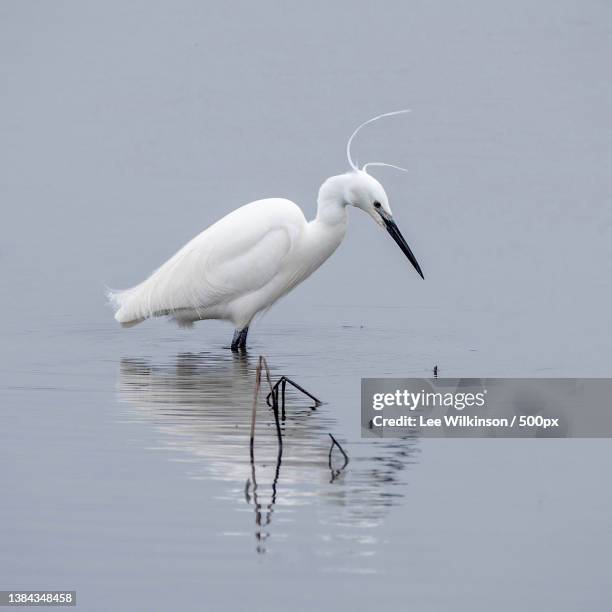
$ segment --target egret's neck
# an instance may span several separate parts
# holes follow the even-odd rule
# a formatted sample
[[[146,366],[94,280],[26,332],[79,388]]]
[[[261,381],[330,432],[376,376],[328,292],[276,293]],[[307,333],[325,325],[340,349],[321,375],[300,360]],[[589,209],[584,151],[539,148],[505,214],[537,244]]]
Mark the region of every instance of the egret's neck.
[[[340,177],[331,177],[321,186],[317,200],[317,213],[314,219],[308,223],[301,245],[302,274],[304,278],[310,274],[329,258],[341,243],[346,233],[347,219],[345,190]]]
[[[345,192],[345,184],[344,175],[330,177],[322,185],[319,191],[317,202],[317,214],[314,221],[320,223],[331,226],[338,225],[346,226],[347,218]]]
[[[347,221],[346,205],[342,202],[337,200],[325,200],[317,199],[317,212],[315,222],[331,226],[338,225],[346,225]]]

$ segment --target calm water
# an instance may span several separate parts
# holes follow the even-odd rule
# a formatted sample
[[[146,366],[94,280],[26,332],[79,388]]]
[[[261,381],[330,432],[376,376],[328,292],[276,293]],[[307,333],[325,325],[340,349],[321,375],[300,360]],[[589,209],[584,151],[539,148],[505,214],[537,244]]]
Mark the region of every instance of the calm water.
[[[254,338],[255,351],[241,359],[224,348],[222,328],[206,350],[198,350],[195,335],[177,338],[171,327],[149,328],[150,339],[130,349],[134,339],[117,330],[76,329],[61,320],[51,330],[14,334],[15,345],[36,343],[41,357],[32,365],[15,360],[3,367],[2,466],[3,583],[12,587],[77,588],[83,609],[235,609],[251,602],[255,609],[310,608],[314,605],[393,608],[405,601],[433,610],[470,601],[479,609],[512,609],[529,599],[532,608],[570,610],[579,605],[602,610],[610,595],[606,560],[610,545],[609,515],[612,499],[606,476],[612,462],[608,441],[490,440],[365,441],[359,439],[358,367],[391,374],[421,372],[414,358],[391,360],[378,354],[378,346],[393,344],[383,329],[328,324],[321,321],[301,326],[261,325],[274,378],[285,372],[327,402],[318,408],[293,393],[289,395],[282,461],[278,461],[273,420],[262,400],[258,414],[254,467],[249,462],[248,438],[257,349],[265,343]],[[338,438],[350,456],[350,464],[338,475],[329,471],[329,432]],[[297,354],[284,348],[299,337],[303,351]],[[344,463],[336,453],[332,467],[337,470]]]
[[[360,440],[359,390],[361,376],[428,376],[436,363],[442,376],[611,376],[609,313],[612,294],[612,187],[610,134],[612,9],[599,0],[485,2],[302,3],[286,10],[276,3],[147,2],[4,2],[0,9],[0,71],[4,85],[0,105],[0,279],[0,588],[76,589],[81,610],[381,610],[610,610],[612,595],[609,574],[612,448],[608,440]],[[377,113],[408,106],[414,113],[361,134],[354,150],[359,161],[381,160],[409,167],[405,174],[379,169],[397,220],[426,274],[421,282],[387,235],[353,210],[346,242],[326,265],[253,327],[248,357],[237,359],[226,349],[233,330],[219,323],[201,324],[189,332],[156,320],[130,330],[118,330],[104,301],[104,286],[125,287],[138,281],[201,229],[242,203],[264,196],[290,196],[311,216],[319,184],[328,176],[345,170],[344,142],[356,124]],[[267,355],[274,378],[287,374],[326,403],[315,409],[300,395],[290,392],[282,458],[278,461],[273,420],[263,401],[258,412],[254,467],[249,462],[248,440],[255,367],[259,354]],[[330,432],[351,456],[346,470],[337,451],[329,465]]]

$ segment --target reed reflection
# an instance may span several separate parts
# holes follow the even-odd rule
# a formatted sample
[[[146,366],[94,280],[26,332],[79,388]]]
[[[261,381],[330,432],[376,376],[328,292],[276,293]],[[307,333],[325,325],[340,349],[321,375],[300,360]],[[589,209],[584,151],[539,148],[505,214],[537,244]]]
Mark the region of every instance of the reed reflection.
[[[268,389],[263,384],[257,409],[254,458],[251,462],[249,447],[251,414],[257,358],[221,351],[217,352],[183,353],[169,360],[155,363],[145,359],[122,359],[118,387],[119,399],[127,405],[130,416],[153,424],[160,433],[160,442],[174,453],[183,455],[190,477],[198,479],[214,479],[227,482],[233,503],[248,503],[254,507],[256,552],[265,553],[275,511],[283,510],[283,529],[296,521],[301,507],[313,506],[321,537],[363,538],[363,530],[377,525],[391,506],[400,503],[404,495],[405,468],[416,461],[415,441],[391,440],[360,440],[351,444],[341,439],[342,447],[350,458],[350,465],[336,447],[332,461],[329,433],[337,435],[341,428],[334,414],[334,406],[327,404],[314,408],[312,401],[288,390],[286,418],[282,423],[283,447],[279,450],[273,413],[264,400]],[[289,369],[286,364],[270,363],[272,376],[275,381]],[[371,544],[376,538],[368,537],[365,541]]]

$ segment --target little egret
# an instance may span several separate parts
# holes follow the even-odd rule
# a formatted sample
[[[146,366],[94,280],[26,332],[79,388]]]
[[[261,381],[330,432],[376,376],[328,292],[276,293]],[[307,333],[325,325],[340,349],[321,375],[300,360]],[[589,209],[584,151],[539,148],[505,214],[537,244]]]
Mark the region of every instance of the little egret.
[[[181,326],[190,326],[197,320],[218,319],[231,321],[236,328],[230,348],[237,352],[245,349],[249,326],[255,315],[270,308],[275,302],[312,274],[339,246],[345,235],[347,224],[347,206],[352,205],[366,212],[380,226],[386,229],[423,279],[421,268],[393,219],[386,192],[380,183],[367,172],[368,166],[394,166],[380,162],[371,162],[360,168],[352,160],[351,147],[353,139],[364,126],[382,118],[409,111],[401,110],[376,116],[358,126],[347,142],[346,151],[351,171],[327,179],[319,189],[316,218],[308,222],[301,209],[290,200],[278,198],[263,199],[249,203],[233,211],[209,227],[189,242],[140,284],[122,291],[109,291],[109,299],[116,309],[115,319],[125,327],[133,326],[151,317],[169,315]]]

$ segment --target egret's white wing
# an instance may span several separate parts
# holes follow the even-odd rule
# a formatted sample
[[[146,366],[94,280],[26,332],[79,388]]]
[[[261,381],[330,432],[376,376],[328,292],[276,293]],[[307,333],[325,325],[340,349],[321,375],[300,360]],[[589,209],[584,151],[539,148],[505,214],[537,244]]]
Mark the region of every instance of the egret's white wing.
[[[305,221],[301,210],[289,200],[269,199],[250,203],[234,211],[196,236],[141,284],[124,291],[112,292],[110,298],[117,305],[116,320],[124,324],[134,324],[152,316],[172,314],[181,319],[181,312],[190,311],[195,313],[194,318],[206,318],[207,311],[265,286],[279,271]]]

